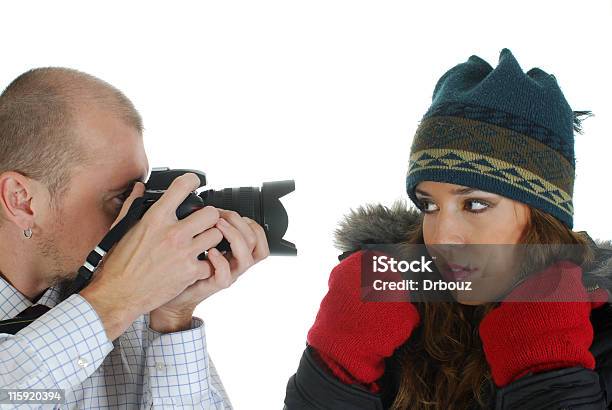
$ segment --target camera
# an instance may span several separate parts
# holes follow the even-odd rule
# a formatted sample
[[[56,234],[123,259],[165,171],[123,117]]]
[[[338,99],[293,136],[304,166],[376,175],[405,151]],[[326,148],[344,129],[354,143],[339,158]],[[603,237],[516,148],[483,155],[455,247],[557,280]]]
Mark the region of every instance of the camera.
[[[224,188],[217,190],[210,189],[197,193],[192,191],[176,210],[177,219],[182,219],[199,209],[209,205],[226,210],[232,210],[257,222],[265,231],[271,255],[297,255],[297,250],[295,244],[283,239],[288,226],[288,214],[279,199],[289,193],[295,190],[295,184],[293,180],[264,182],[261,188],[255,187],[246,187]],[[197,170],[161,168],[153,168],[150,176],[145,185],[143,208],[140,217],[160,198],[175,178],[190,172],[196,174],[200,180],[200,188],[206,186],[207,182],[205,173]],[[215,247],[220,251],[230,251],[229,243],[224,239]],[[199,258],[203,259],[203,253]]]

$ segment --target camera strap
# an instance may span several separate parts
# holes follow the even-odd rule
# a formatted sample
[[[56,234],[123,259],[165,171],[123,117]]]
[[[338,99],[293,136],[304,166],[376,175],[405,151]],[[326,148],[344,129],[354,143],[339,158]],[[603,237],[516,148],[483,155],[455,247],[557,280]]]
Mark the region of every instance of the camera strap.
[[[9,334],[13,335],[30,324],[35,320],[51,309],[47,306],[40,304],[36,304],[27,308],[12,319],[4,320],[0,321],[0,333]]]
[[[84,263],[78,270],[78,274],[74,282],[74,286],[70,293],[76,293],[83,289],[89,282],[105,256],[110,249],[119,241],[138,219],[142,216],[143,211],[144,197],[139,197],[134,200],[125,216],[113,227],[96,247],[89,254]]]

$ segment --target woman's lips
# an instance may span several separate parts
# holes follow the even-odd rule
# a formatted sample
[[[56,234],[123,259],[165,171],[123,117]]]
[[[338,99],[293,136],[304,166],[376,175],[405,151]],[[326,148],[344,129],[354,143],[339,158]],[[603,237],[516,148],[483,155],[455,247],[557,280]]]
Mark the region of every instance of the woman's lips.
[[[479,268],[468,268],[468,267],[455,264],[448,264],[447,268],[444,271],[447,277],[447,279],[455,281],[463,281],[469,277],[476,272]]]

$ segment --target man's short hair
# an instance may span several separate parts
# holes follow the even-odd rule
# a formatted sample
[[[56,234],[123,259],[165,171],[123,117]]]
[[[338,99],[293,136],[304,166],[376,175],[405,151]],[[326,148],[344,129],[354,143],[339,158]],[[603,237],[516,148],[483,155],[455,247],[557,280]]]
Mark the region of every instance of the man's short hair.
[[[57,67],[35,68],[17,77],[0,95],[0,172],[14,171],[42,182],[48,187],[53,202],[57,201],[69,181],[72,168],[86,158],[85,147],[75,139],[75,119],[79,109],[93,106],[110,110],[141,133],[143,128],[141,117],[129,99],[120,91],[111,85],[93,76],[73,69]]]

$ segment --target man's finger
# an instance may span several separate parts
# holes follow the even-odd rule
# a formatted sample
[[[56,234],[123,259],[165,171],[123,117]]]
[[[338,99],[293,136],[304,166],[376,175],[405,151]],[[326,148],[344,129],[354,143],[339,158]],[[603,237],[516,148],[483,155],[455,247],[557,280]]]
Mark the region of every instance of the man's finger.
[[[232,257],[234,258],[234,265],[232,268],[240,273],[244,272],[246,269],[254,263],[251,251],[248,247],[245,240],[240,231],[223,218],[219,218],[219,220],[215,226],[220,229],[224,236],[230,244]]]
[[[145,186],[142,182],[136,182],[130,194],[126,199],[117,217],[113,223],[111,229],[119,222],[124,218],[132,204],[135,199],[142,196],[144,194]]]
[[[237,278],[232,276],[229,264],[226,258],[215,248],[211,248],[208,253],[208,261],[202,261],[209,265],[211,274],[207,277],[203,277],[202,279],[197,281],[188,287],[185,291],[191,293],[196,301],[200,302],[218,291],[231,285]]]
[[[219,218],[219,211],[214,206],[207,206],[192,213],[188,216],[178,222],[179,228],[189,234],[193,237],[214,226],[217,222]]]
[[[201,261],[195,258],[195,262],[197,266],[197,272],[198,276],[196,281],[193,283],[197,283],[199,281],[204,280],[208,280],[213,274],[215,268],[214,267],[208,260],[205,260]]]
[[[257,239],[255,248],[254,248],[252,253],[254,261],[257,262],[265,258],[270,255],[269,247],[266,235],[264,230],[261,226],[251,219],[247,217],[242,217],[254,233]]]
[[[199,178],[193,173],[186,173],[174,179],[168,188],[160,198],[152,205],[150,210],[147,214],[150,212],[156,213],[159,209],[164,213],[170,213],[174,216],[178,207],[186,198],[191,192],[196,190],[199,186],[200,182]]]
[[[214,273],[213,277],[208,280],[214,281],[215,287],[217,289],[223,289],[228,287],[234,282],[236,278],[232,275],[229,262],[227,260],[216,248],[211,248],[208,253],[208,259],[211,263],[214,268]]]
[[[192,247],[193,251],[196,256],[205,251],[211,248],[216,246],[220,243],[223,238],[223,234],[221,232],[218,228],[213,227],[201,233],[194,237]]]
[[[223,209],[219,209],[220,217],[224,219],[230,223],[234,227],[239,231],[245,240],[249,250],[250,250],[251,254],[257,243],[257,238],[253,231],[242,217],[236,212]]]

